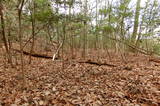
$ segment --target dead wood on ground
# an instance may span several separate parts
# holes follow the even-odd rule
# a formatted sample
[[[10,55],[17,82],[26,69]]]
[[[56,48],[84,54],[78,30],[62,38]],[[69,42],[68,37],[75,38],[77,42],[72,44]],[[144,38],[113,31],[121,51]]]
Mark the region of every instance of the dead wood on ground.
[[[104,63],[92,61],[90,60],[86,60],[88,61],[81,61],[78,63],[85,63],[95,65],[101,66],[104,65],[112,67],[118,67],[116,65],[107,63],[104,62]]]
[[[26,55],[31,55],[32,57],[43,58],[48,59],[52,59],[52,56],[48,56],[44,54],[32,53],[32,54],[26,51],[23,51],[23,54]],[[12,49],[15,51],[19,53],[21,52],[21,51],[17,49]]]
[[[154,58],[150,58],[149,61],[156,62],[156,63],[160,63],[160,59]]]

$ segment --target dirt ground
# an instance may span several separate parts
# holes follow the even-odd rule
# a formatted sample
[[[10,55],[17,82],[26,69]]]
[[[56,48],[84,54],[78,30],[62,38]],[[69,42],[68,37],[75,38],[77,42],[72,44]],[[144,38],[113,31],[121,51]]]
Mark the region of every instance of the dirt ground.
[[[33,58],[32,64],[28,64],[28,56],[25,56],[25,78],[23,77],[21,72],[19,63],[17,63],[16,68],[11,68],[9,64],[5,64],[2,54],[1,53],[0,66],[0,106],[41,106],[80,106],[160,106],[160,62],[150,60],[149,56],[129,54],[123,57],[123,60],[121,56],[114,53],[110,53],[111,60],[104,51],[102,56],[97,56],[97,52],[90,52],[86,59],[84,60],[78,57],[73,60],[69,59],[65,59],[65,61],[58,60],[54,61],[47,59]],[[99,63],[105,63],[114,65],[115,66],[91,64],[79,61],[93,61]]]

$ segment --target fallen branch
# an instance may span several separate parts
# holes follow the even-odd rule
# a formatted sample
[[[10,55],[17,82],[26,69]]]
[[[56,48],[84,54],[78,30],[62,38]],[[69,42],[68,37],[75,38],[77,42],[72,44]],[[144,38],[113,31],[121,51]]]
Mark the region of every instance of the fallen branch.
[[[160,63],[160,59],[156,58],[150,58],[149,61],[156,62],[156,63]]]
[[[111,67],[118,67],[116,65],[107,63],[102,63],[96,62],[89,60],[87,61],[81,61],[77,63],[85,63],[95,65],[101,66],[104,65]]]
[[[32,54],[26,51],[23,51],[23,54],[26,55],[31,55],[32,57],[43,58],[48,59],[52,59],[52,56],[48,56],[44,54],[42,54],[32,53]],[[16,49],[12,49],[15,51],[21,53],[21,51]]]
[[[56,55],[57,55],[59,51],[62,46],[63,42],[62,42],[56,51],[57,52],[53,55],[52,59],[54,62]]]

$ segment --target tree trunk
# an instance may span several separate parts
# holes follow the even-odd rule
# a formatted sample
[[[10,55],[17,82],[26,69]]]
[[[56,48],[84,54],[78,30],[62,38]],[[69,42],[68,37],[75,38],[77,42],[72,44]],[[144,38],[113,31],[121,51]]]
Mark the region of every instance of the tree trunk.
[[[21,68],[23,80],[22,90],[24,88],[25,84],[25,79],[24,66],[23,53],[22,39],[22,23],[21,23],[22,9],[24,4],[24,0],[20,0],[22,1],[19,1],[18,16],[18,23],[19,31],[18,29],[19,41],[20,49],[21,53],[20,54],[21,64]]]
[[[87,39],[87,31],[88,33],[87,28],[87,0],[85,0],[85,4],[84,13],[85,17],[84,24],[84,28],[83,41],[83,51],[82,56],[85,60],[86,55],[86,51]]]
[[[134,21],[134,27],[131,39],[131,42],[134,46],[136,42],[137,33],[139,21],[139,16],[140,8],[140,4],[141,0],[137,0],[136,9]]]
[[[5,25],[3,12],[3,8],[2,1],[0,1],[0,9],[1,23],[1,27],[2,29],[1,28],[2,32],[3,39],[2,37],[6,51],[7,55],[8,62],[11,63],[11,64],[13,67],[11,54],[9,49],[6,35],[5,30]]]
[[[32,40],[33,38],[31,48],[30,50],[30,53],[31,55],[33,51],[34,50],[35,38],[35,2],[33,0],[33,10],[31,10],[32,12],[31,11],[31,16],[32,30],[32,35],[33,37]],[[29,60],[29,65],[31,63],[32,59],[32,58],[30,54]]]

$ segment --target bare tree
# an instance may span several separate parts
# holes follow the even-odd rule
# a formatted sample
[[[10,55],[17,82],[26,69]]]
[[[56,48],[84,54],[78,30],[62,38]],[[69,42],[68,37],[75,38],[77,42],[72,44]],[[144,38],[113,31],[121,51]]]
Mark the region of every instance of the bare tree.
[[[32,60],[31,55],[34,49],[35,39],[35,1],[33,0],[31,4],[31,6],[33,6],[31,9],[31,16],[32,30],[32,43],[30,51],[29,64],[30,64]]]
[[[1,23],[1,27],[2,33],[4,44],[6,50],[8,61],[12,66],[13,66],[11,54],[10,52],[8,43],[7,38],[5,31],[5,24],[3,12],[3,7],[2,0],[0,0],[0,9]]]
[[[22,11],[24,4],[25,0],[19,0],[18,5],[18,25],[19,31],[18,29],[19,41],[20,49],[21,53],[20,51],[21,64],[21,68],[23,80],[23,84],[22,88],[24,88],[25,80],[24,66],[23,52],[22,38],[23,34],[22,36]]]
[[[83,40],[83,51],[82,56],[85,60],[86,54],[87,40],[87,31],[88,33],[87,28],[87,9],[88,11],[87,6],[87,2],[89,1],[85,0],[84,13],[85,18],[84,21],[84,27],[83,31],[84,29]]]

